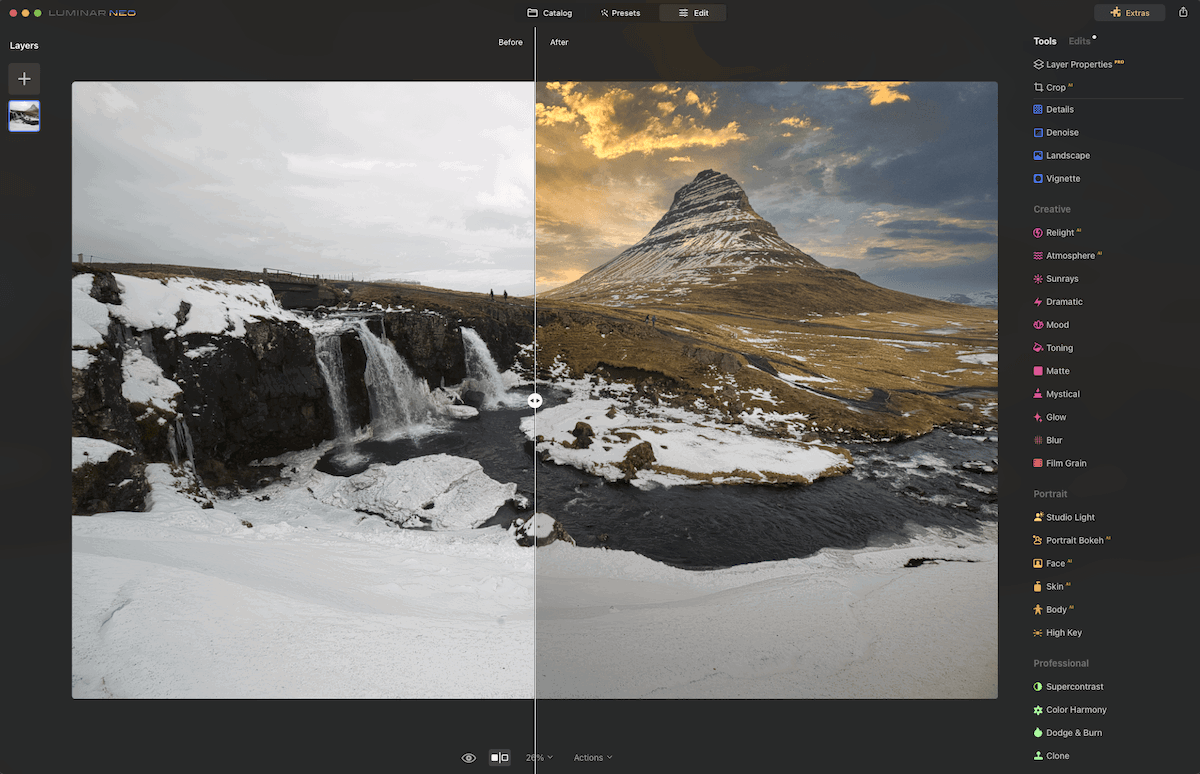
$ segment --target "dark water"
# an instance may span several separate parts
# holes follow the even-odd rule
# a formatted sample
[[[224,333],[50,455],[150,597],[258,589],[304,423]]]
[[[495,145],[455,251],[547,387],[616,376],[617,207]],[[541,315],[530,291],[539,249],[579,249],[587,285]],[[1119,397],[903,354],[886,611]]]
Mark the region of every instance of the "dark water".
[[[482,413],[478,419],[453,422],[447,432],[414,440],[366,441],[355,446],[364,459],[350,468],[338,466],[331,451],[316,467],[329,474],[352,475],[373,462],[395,463],[415,456],[442,453],[476,459],[493,480],[517,483],[518,491],[536,494],[536,509],[556,517],[579,545],[629,550],[680,568],[701,569],[806,556],[826,547],[857,548],[905,542],[910,525],[978,531],[982,522],[996,521],[998,474],[963,468],[963,463],[980,462],[993,467],[997,452],[994,432],[967,436],[939,430],[918,439],[890,444],[848,444],[856,462],[853,473],[803,486],[691,486],[642,490],[623,483],[611,483],[569,467],[535,460],[518,427],[530,409],[503,409]],[[486,523],[506,526],[519,513],[507,506]]]

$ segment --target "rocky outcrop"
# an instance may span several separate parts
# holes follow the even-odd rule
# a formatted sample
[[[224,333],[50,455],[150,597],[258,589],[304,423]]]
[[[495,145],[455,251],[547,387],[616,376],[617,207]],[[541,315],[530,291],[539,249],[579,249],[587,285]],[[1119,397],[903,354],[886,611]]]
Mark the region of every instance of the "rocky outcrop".
[[[367,358],[365,350],[356,332],[348,330],[340,334],[347,402],[350,416],[351,426],[355,428],[364,427],[370,424],[369,395],[365,378]]]
[[[655,460],[653,449],[649,441],[643,441],[628,450],[623,460],[615,465],[624,475],[625,480],[631,480],[636,477],[637,471],[649,467]]]
[[[575,541],[567,532],[561,523],[544,513],[538,513],[529,519],[516,521],[513,532],[519,545],[527,547],[542,547],[554,542],[560,541],[575,545]]]
[[[308,490],[316,500],[336,507],[375,515],[403,527],[441,530],[468,529],[481,525],[516,497],[516,484],[500,482],[490,478],[477,460],[442,454],[432,454],[408,459],[393,465],[375,464],[352,476],[333,476],[315,471],[306,482]]]
[[[732,374],[740,370],[742,365],[736,354],[729,352],[720,352],[696,346],[686,346],[683,354],[703,365],[715,365],[721,372]]]
[[[317,368],[313,338],[301,325],[278,320],[248,324],[244,338],[200,333],[177,338],[156,327],[145,337],[113,325],[113,332],[100,347],[94,348],[87,368],[72,370],[72,435],[110,441],[131,450],[127,463],[139,471],[146,461],[170,462],[187,458],[182,435],[190,435],[195,463],[210,485],[226,484],[225,472],[255,460],[311,446],[332,435],[332,420],[323,381]],[[180,386],[172,409],[128,400],[123,393],[122,360],[132,356],[130,348],[157,364],[165,378]],[[73,488],[80,490],[75,513],[90,513],[114,504],[104,487],[128,477],[123,467],[109,463],[87,473],[96,483],[76,479]],[[139,510],[127,496],[120,502],[122,510]]]
[[[89,295],[101,303],[110,304],[121,304],[120,289],[113,275],[108,272],[95,272],[93,276],[93,282]]]
[[[72,477],[76,513],[140,509],[146,483],[141,472],[146,462],[186,462],[189,442],[198,469],[213,486],[225,482],[229,471],[253,460],[311,446],[331,435],[332,419],[323,381],[317,366],[313,336],[296,321],[270,318],[246,322],[243,336],[201,332],[178,335],[174,328],[156,327],[141,331],[111,317],[106,327],[92,316],[90,324],[104,340],[88,349],[88,357],[77,360],[72,373],[72,436],[105,440],[130,450],[101,465],[86,465]],[[123,306],[120,282],[107,272],[94,272],[89,296],[115,310]],[[157,397],[141,398],[127,383],[131,367],[169,389]],[[182,330],[193,308],[185,300],[175,313],[172,325]],[[129,477],[136,483],[112,489]]]
[[[307,329],[294,322],[268,320],[247,324],[244,338],[207,334],[196,334],[168,339],[160,328],[154,331],[154,352],[163,371],[183,390],[176,405],[191,431],[197,459],[215,458],[233,466],[307,447],[333,435],[333,424],[324,382],[317,365],[314,339]],[[165,446],[146,450],[155,457],[168,450]],[[190,356],[199,350],[205,354]]]
[[[145,475],[146,457],[144,453],[141,430],[123,393],[121,364],[111,347],[105,344],[92,349],[89,367],[82,369],[72,368],[72,437],[94,438],[117,444],[125,449],[104,461],[86,464],[73,470],[72,481],[72,514],[83,515],[117,510],[126,511],[142,511],[149,488]]]
[[[145,462],[142,454],[122,450],[114,453],[106,459],[81,465],[73,470],[72,481],[72,514],[79,515],[118,511],[143,511],[149,488],[145,474]]]
[[[778,376],[779,372],[771,363],[768,359],[762,356],[749,353],[741,353],[742,355],[750,365],[763,371],[773,376]]]
[[[581,449],[589,448],[594,438],[595,434],[594,430],[590,425],[580,420],[576,425],[571,434],[575,437],[575,441],[568,445],[572,448]]]
[[[382,323],[386,337],[407,361],[416,375],[424,379],[430,387],[440,386],[444,377],[446,384],[460,383],[466,376],[464,348],[458,326],[445,316],[412,312],[383,314]]]
[[[139,431],[130,412],[129,404],[122,392],[122,374],[119,350],[106,344],[93,349],[90,365],[85,369],[72,369],[72,435],[77,437],[100,438],[140,452],[143,448]]]
[[[464,326],[472,328],[487,342],[489,351],[501,371],[511,369],[522,346],[533,342],[533,325],[528,311],[525,307],[497,304],[488,314],[461,316],[451,309],[435,309],[383,313],[382,327],[388,339],[408,362],[415,374],[424,379],[431,388],[446,384],[458,384],[467,376],[464,346],[460,329]],[[380,327],[371,326],[376,333]]]
[[[565,329],[584,329],[590,332],[594,331],[596,335],[607,336],[614,333],[631,338],[644,338],[655,334],[654,329],[642,323],[633,323],[609,317],[602,317],[589,310],[541,309],[537,311],[536,322],[538,327],[560,326]]]

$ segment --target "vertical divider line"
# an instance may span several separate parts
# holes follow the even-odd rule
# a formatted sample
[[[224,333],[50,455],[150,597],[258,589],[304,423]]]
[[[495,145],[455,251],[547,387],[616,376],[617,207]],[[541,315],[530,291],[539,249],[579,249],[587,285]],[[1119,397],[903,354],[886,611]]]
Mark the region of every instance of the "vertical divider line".
[[[537,331],[537,311],[536,262],[537,239],[536,226],[536,188],[537,184],[536,167],[536,109],[535,111],[534,139],[535,143],[534,153],[535,165],[535,230],[533,316],[533,392],[537,393],[537,356],[538,352]],[[537,734],[538,730],[537,715],[537,692],[536,688],[537,676],[536,666],[537,656],[537,558],[535,545],[534,603],[535,607],[534,624],[534,656],[533,660],[535,667],[533,688],[533,752],[538,753]],[[533,513],[537,515],[537,457],[535,448],[532,461]],[[536,25],[533,25],[533,80],[535,87],[535,104],[536,102],[537,65],[537,48]],[[534,438],[537,438],[537,410],[535,407],[533,419]],[[538,766],[537,754],[533,758],[535,774]]]

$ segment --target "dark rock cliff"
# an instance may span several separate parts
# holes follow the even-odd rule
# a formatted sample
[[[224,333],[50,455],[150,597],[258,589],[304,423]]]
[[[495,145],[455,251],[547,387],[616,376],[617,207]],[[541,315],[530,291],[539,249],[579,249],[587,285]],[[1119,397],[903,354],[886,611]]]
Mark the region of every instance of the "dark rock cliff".
[[[108,440],[132,451],[104,469],[89,467],[86,478],[76,475],[75,514],[92,513],[107,509],[139,510],[142,506],[145,462],[169,462],[182,453],[176,439],[184,432],[178,419],[187,425],[198,471],[208,486],[224,486],[243,480],[249,462],[311,447],[334,436],[333,418],[326,386],[317,361],[316,343],[310,331],[294,321],[267,319],[246,323],[244,337],[196,332],[181,336],[161,327],[139,332],[113,319],[86,369],[72,369],[72,435]],[[498,306],[481,315],[461,316],[446,308],[382,313],[367,323],[374,333],[383,332],[418,375],[432,387],[459,383],[467,376],[461,325],[471,326],[485,340],[502,371],[512,366],[521,345],[532,341],[532,322],[523,308]],[[173,411],[158,406],[129,402],[123,393],[122,360],[135,350],[155,363],[182,391],[173,398]],[[369,425],[369,400],[365,380],[366,354],[356,332],[349,329],[340,336],[351,422],[358,427]],[[91,296],[102,303],[120,304],[120,285],[109,272],[94,272]],[[137,482],[117,504],[104,495],[117,475]],[[178,323],[183,325],[189,310],[181,307]]]
[[[533,343],[533,325],[528,309],[521,307],[506,307],[498,304],[487,313],[463,316],[450,309],[435,308],[405,312],[388,312],[383,315],[382,322],[388,338],[413,369],[414,373],[424,379],[430,387],[460,383],[466,376],[466,362],[461,327],[471,327],[488,345],[489,351],[501,371],[512,368],[522,345]],[[373,323],[372,330],[379,331]]]
[[[72,484],[72,513],[82,515],[105,512],[142,510],[149,487],[145,477],[145,460],[142,454],[119,451],[104,461],[84,464],[73,471]]]
[[[244,338],[201,333],[167,339],[162,328],[153,330],[154,355],[168,377],[180,386],[182,393],[177,400],[177,407],[190,429],[197,459],[214,459],[226,464],[238,465],[291,450],[306,448],[333,434],[333,422],[325,386],[316,361],[315,343],[310,333],[297,323],[273,320],[248,323]],[[159,460],[168,450],[165,445],[146,449]],[[212,348],[204,354],[192,358],[187,353]]]
[[[186,423],[197,468],[209,486],[233,484],[239,469],[251,461],[313,446],[332,435],[332,417],[323,380],[317,367],[313,337],[306,329],[293,322],[270,320],[247,324],[245,337],[195,333],[175,338],[159,327],[146,332],[130,331],[114,322],[87,369],[72,369],[72,435],[107,440],[131,450],[131,459],[89,471],[89,482],[77,481],[75,505],[77,515],[117,507],[100,495],[111,476],[132,477],[140,484],[130,491],[145,493],[144,468],[145,462],[169,462],[187,455],[182,440],[172,449],[177,417]],[[182,391],[174,397],[174,412],[155,405],[130,402],[122,392],[122,360],[130,355],[131,347],[153,360]],[[120,510],[139,510],[143,500],[126,497],[120,504]]]

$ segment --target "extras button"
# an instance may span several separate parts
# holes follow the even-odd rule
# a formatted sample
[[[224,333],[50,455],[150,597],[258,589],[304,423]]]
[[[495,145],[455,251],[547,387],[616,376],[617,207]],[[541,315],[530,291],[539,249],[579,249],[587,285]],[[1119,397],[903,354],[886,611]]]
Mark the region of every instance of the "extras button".
[[[1164,4],[1141,4],[1131,5],[1109,4],[1096,4],[1094,8],[1094,21],[1101,22],[1131,22],[1164,21],[1166,17],[1166,9]]]

